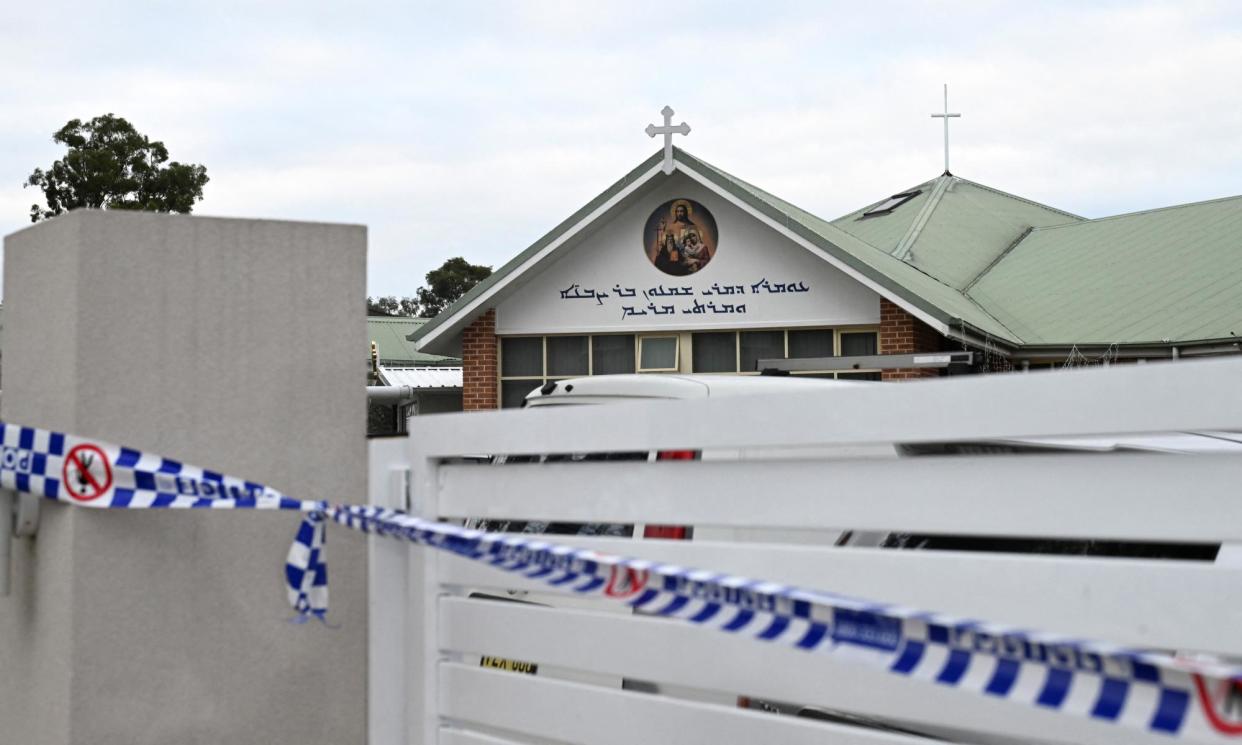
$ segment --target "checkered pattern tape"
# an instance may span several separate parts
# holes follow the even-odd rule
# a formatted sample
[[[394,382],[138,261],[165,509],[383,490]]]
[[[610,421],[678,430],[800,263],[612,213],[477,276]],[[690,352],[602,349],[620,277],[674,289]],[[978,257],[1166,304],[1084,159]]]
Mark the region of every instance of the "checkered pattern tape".
[[[394,510],[357,506],[331,506],[327,519],[367,532],[441,549],[563,590],[612,598],[643,611],[810,652],[829,653],[898,674],[987,696],[1197,742],[1217,742],[1242,736],[1242,727],[1233,730],[1213,712],[1229,708],[1242,668],[1213,661],[1194,661],[1107,644],[952,617],[826,593],[552,544],[525,535],[488,533],[419,519]]]
[[[306,512],[287,557],[286,574],[287,595],[300,620],[325,617],[328,605],[327,570],[324,549],[327,522],[443,550],[575,593],[607,597],[645,611],[776,644],[848,658],[905,677],[920,679],[988,696],[1199,742],[1214,742],[1242,737],[1242,721],[1233,710],[1242,702],[1242,668],[1213,661],[1194,661],[1122,647],[924,612],[908,608],[557,545],[522,535],[489,533],[424,520],[390,509],[292,499],[269,487],[129,449],[54,432],[0,423],[0,486],[82,506],[117,509],[276,509]]]
[[[327,570],[322,558],[324,532],[322,514],[327,502],[294,500],[270,487],[131,449],[75,436],[0,422],[0,487],[87,507],[110,509],[243,509],[292,510],[311,513],[300,529],[289,556],[286,577],[290,603],[299,613],[298,619],[325,614],[327,605]]]

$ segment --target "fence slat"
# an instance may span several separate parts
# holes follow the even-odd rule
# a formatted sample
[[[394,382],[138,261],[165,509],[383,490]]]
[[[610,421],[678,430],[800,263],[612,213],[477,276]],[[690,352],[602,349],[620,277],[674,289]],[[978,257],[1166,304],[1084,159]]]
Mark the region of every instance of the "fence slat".
[[[488,734],[460,729],[444,727],[439,730],[437,742],[441,745],[523,745],[523,741],[504,738],[496,735]]]
[[[664,743],[716,745],[780,742],[792,745],[822,745],[826,740],[838,745],[916,745],[925,739],[720,706],[691,702],[570,682],[487,670],[451,663],[442,664],[442,698],[446,703],[444,714],[450,718],[582,745],[632,745],[636,743]]]
[[[1168,743],[1162,738],[987,697],[972,696],[940,685],[897,677],[858,664],[715,633],[669,620],[550,610],[510,604],[498,609],[479,608],[483,601],[450,600],[443,607],[442,643],[452,647],[494,644],[496,652],[551,665],[558,661],[647,681],[689,680],[718,689],[799,705],[815,702],[830,710],[854,712],[890,721],[917,720],[915,730],[951,738],[957,742],[980,742],[988,732],[987,741],[1127,744]],[[806,723],[790,716],[781,717],[561,681],[550,678],[487,670],[460,663],[442,665],[442,699],[447,717],[578,743],[692,742],[711,743],[803,742],[912,743],[908,736]]]
[[[1242,429],[1241,360],[1227,359],[1061,372],[1054,374],[967,376],[901,384],[827,388],[821,391],[729,398],[590,406],[543,407],[539,410],[420,416],[418,437],[426,454],[433,456],[517,453],[544,453],[752,447],[761,439],[764,445],[778,447],[881,442],[933,442],[1110,433]]]
[[[1242,455],[1068,454],[989,456],[898,457],[894,443],[989,442],[1019,439],[1242,429],[1242,360],[1231,359],[1034,375],[1001,375],[809,390],[805,393],[422,417],[408,445],[414,511],[421,516],[694,525],[695,541],[647,541],[554,536],[550,541],[972,618],[1147,648],[1242,657],[1242,603],[1233,602],[1242,574],[1229,549],[1242,543]],[[785,742],[906,743],[908,736],[765,715],[702,701],[619,690],[620,677],[712,691],[717,702],[742,694],[796,703],[815,703],[960,741],[1137,744],[1165,742],[1163,737],[894,676],[824,654],[800,652],[668,619],[641,617],[601,599],[555,597],[543,585],[451,555],[409,547],[404,667],[408,741],[476,745],[516,742]],[[1227,544],[1219,563],[873,549],[827,546],[828,537],[844,529],[881,535],[885,532]],[[456,463],[480,455],[679,450],[704,450],[703,461],[666,463],[604,462],[486,465]],[[526,676],[475,667],[478,652],[538,662],[540,675]],[[466,590],[518,588],[552,607],[469,599]]]
[[[1242,606],[1236,602],[1236,588],[1242,585],[1242,568],[1226,568],[1208,563],[968,553],[819,548],[728,543],[586,539],[566,537],[560,542],[615,553],[837,593],[925,610],[1154,649],[1203,650],[1242,657],[1242,639],[1235,630],[1242,626]],[[441,577],[446,585],[480,588],[510,588],[547,593],[547,586],[458,557],[444,559]],[[549,603],[564,606],[573,604],[548,593]],[[598,607],[608,601],[596,600],[587,607]]]
[[[1242,480],[1242,455],[1097,454],[1089,455],[954,456],[832,461],[722,461],[647,463],[611,462],[442,466],[442,516],[775,527],[787,526],[942,533],[1112,538],[1137,540],[1221,542],[1242,540],[1242,500],[1237,497]]]

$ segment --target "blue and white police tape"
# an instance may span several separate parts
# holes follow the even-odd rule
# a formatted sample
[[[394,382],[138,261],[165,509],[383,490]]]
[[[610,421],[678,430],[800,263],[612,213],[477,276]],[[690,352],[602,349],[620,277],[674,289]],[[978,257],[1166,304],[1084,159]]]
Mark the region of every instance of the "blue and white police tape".
[[[922,679],[990,696],[1193,741],[1211,742],[1242,736],[1242,718],[1234,706],[1242,700],[1242,668],[1212,660],[1189,659],[936,614],[897,606],[553,544],[521,535],[489,533],[428,521],[388,509],[292,499],[269,487],[129,449],[74,436],[0,423],[0,486],[82,506],[116,509],[278,509],[306,512],[285,563],[288,599],[301,618],[326,616],[328,600],[324,544],[326,521],[446,551],[542,582],[556,589],[610,598],[644,610],[755,639],[848,658],[903,676]]]
[[[328,507],[327,502],[295,500],[270,487],[154,455],[82,437],[0,422],[0,488],[40,495],[50,499],[86,507],[108,509],[242,509],[287,510],[311,513],[301,526],[287,562],[286,580],[290,603],[304,620],[308,615],[323,616],[327,606],[327,572],[321,555],[324,539],[322,514]]]
[[[1103,643],[947,616],[842,596],[553,544],[523,535],[487,533],[424,520],[391,509],[340,505],[328,511],[332,520],[378,535],[395,537],[446,551],[573,592],[612,598],[645,611],[808,651],[825,652],[868,664],[901,676],[926,680],[985,695],[1193,741],[1212,742],[1242,736],[1242,721],[1233,706],[1242,700],[1242,667],[1211,660],[1192,660]]]

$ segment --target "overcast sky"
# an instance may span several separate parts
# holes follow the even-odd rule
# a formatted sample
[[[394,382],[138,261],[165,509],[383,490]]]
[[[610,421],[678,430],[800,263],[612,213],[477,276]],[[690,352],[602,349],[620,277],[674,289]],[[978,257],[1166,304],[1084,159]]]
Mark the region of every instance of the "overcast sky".
[[[942,83],[949,82],[953,124],[952,169],[957,175],[1090,217],[1242,194],[1242,2],[1216,2],[639,2],[224,2],[0,3],[0,233],[21,229],[40,193],[20,186],[34,166],[46,167],[64,152],[49,138],[67,120],[115,112],[169,147],[173,159],[204,164],[211,178],[196,214],[352,222],[369,226],[369,292],[411,296],[429,270],[453,255],[498,267],[658,148],[642,131],[668,103],[694,130],[678,144],[709,162],[828,219],[938,175],[943,164],[941,123]]]

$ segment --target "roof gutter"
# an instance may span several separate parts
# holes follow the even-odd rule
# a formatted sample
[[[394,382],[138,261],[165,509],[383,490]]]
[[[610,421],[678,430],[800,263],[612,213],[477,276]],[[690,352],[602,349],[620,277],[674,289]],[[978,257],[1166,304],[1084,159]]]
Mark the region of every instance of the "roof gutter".
[[[1075,350],[1080,353],[1094,355],[1110,354],[1115,359],[1174,359],[1203,356],[1216,356],[1230,354],[1242,354],[1242,337],[1174,342],[1111,344],[1103,343],[1060,345],[1023,345],[1013,352],[1013,358],[1037,363],[1063,361]]]
[[[417,396],[417,390],[410,386],[366,386],[368,404],[403,405],[413,403]]]
[[[955,317],[950,319],[944,336],[949,339],[956,340],[968,345],[1009,357],[1022,347],[1005,340]]]

